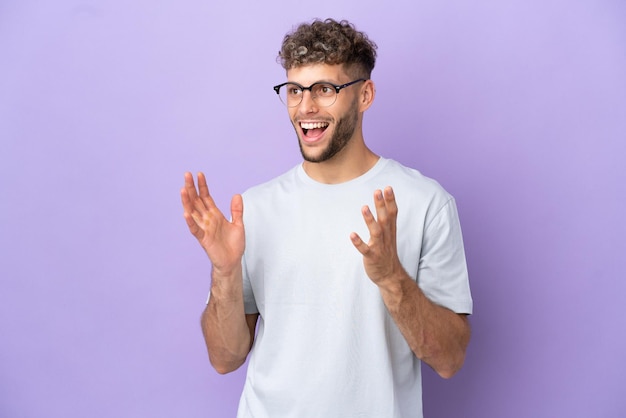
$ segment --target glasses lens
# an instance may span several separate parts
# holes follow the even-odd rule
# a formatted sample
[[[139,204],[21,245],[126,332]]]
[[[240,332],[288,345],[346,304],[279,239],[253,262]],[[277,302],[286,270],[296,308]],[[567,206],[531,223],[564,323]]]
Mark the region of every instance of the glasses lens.
[[[318,105],[324,107],[331,106],[335,102],[337,93],[333,85],[322,83],[312,85],[311,91],[313,98]]]
[[[288,83],[280,87],[279,94],[280,98],[283,103],[289,107],[295,107],[301,102],[303,93],[300,87],[295,84]]]

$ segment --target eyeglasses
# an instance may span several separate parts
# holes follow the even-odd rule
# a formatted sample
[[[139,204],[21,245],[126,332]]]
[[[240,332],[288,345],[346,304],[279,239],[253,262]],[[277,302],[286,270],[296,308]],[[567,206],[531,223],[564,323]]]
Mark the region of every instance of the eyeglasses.
[[[311,97],[316,104],[322,107],[328,107],[334,104],[337,98],[338,93],[343,89],[359,82],[366,81],[366,79],[359,79],[342,85],[337,85],[327,82],[318,82],[314,83],[307,88],[295,82],[287,82],[273,87],[283,103],[288,107],[294,107],[299,105],[302,101],[305,89],[311,92]]]

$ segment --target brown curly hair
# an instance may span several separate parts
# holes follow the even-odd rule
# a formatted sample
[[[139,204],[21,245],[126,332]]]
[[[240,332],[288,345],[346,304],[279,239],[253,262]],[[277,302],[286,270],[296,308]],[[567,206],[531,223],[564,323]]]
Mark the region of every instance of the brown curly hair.
[[[356,77],[369,78],[375,65],[377,45],[369,39],[365,33],[357,31],[354,25],[345,20],[339,22],[333,19],[321,20],[317,19],[310,23],[302,23],[293,31],[285,36],[277,59],[286,70],[305,65],[323,63],[331,65],[344,64],[349,72]]]

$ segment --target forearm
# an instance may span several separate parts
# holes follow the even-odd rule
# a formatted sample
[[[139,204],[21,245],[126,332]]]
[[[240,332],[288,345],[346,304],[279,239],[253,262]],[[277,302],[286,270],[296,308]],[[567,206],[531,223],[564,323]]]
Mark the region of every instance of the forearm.
[[[426,297],[415,281],[410,278],[403,270],[397,277],[379,286],[385,304],[389,312],[416,356],[429,365],[442,377],[448,378],[455,374],[463,365],[466,350],[470,337],[470,331],[469,324],[466,318],[448,309],[435,304]]]
[[[239,268],[233,272],[225,275],[212,271],[212,279],[211,294],[207,305],[202,315],[201,324],[211,364],[219,373],[223,374],[236,370],[244,363],[252,344],[252,337],[247,323],[244,309],[241,268]]]

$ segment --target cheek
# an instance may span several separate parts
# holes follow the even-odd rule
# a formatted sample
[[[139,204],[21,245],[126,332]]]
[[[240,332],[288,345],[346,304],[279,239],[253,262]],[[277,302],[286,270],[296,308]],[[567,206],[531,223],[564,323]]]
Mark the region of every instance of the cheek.
[[[295,125],[296,123],[295,121],[297,117],[297,112],[293,110],[289,109],[288,111],[288,115],[291,122]]]

